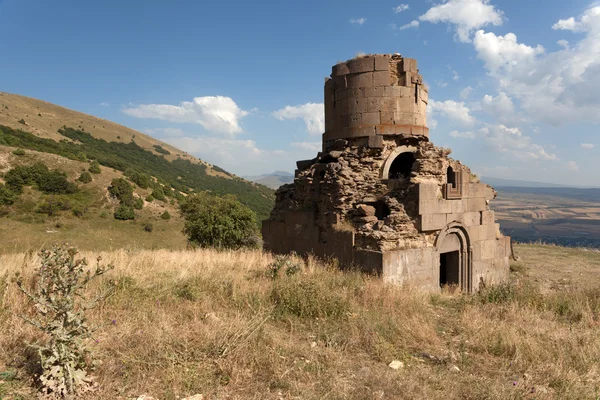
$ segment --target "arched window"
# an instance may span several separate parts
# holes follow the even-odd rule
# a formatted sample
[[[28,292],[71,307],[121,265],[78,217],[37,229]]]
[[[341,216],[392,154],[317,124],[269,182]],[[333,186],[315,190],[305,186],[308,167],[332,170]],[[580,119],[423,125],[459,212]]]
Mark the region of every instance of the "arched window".
[[[415,159],[413,152],[405,152],[398,155],[393,161],[389,169],[389,174],[388,179],[404,179],[410,177]]]
[[[451,166],[450,165],[447,169],[447,184],[450,185],[455,188],[456,186],[456,174]]]

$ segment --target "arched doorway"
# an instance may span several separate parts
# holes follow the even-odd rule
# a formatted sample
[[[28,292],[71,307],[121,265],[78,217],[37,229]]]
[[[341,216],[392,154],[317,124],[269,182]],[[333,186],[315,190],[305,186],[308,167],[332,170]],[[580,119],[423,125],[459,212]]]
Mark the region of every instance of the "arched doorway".
[[[442,287],[446,285],[454,285],[459,287],[463,293],[471,293],[473,289],[472,286],[472,251],[468,234],[465,228],[459,223],[454,222],[448,225],[441,231],[436,240],[436,251],[439,256],[439,266],[436,272],[438,284]]]
[[[388,157],[381,169],[381,179],[405,179],[410,177],[413,165],[416,159],[415,155],[417,148],[413,146],[398,146]]]

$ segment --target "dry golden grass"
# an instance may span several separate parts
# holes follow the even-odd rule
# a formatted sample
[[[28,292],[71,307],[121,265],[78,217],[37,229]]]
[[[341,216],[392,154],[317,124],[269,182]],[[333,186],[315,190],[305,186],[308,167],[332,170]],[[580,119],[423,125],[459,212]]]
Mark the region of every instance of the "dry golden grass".
[[[146,393],[165,400],[201,393],[207,398],[252,399],[593,399],[599,397],[600,373],[600,289],[597,283],[600,270],[587,267],[586,273],[597,282],[584,288],[573,286],[563,290],[538,291],[531,269],[558,262],[552,247],[544,259],[544,247],[518,246],[522,261],[514,266],[514,285],[495,288],[475,297],[428,293],[383,284],[379,279],[354,272],[342,272],[309,259],[298,274],[270,279],[266,273],[273,257],[260,251],[219,252],[211,250],[187,251],[117,251],[100,253],[104,261],[117,265],[106,280],[89,289],[91,295],[111,280],[118,282],[115,295],[90,315],[91,324],[102,325],[89,344],[102,363],[95,373],[101,388],[91,397],[98,399],[124,399]],[[10,279],[17,270],[31,280],[37,257],[20,253],[0,256],[0,276],[6,276],[0,287],[0,371],[17,371],[17,378],[0,384],[0,399],[34,398],[28,383],[23,343],[39,340],[38,334],[14,314],[33,312]],[[401,360],[405,367],[395,371],[387,366],[393,360]],[[585,253],[597,264],[600,254]],[[577,257],[573,254],[571,268],[576,269]],[[98,253],[83,254],[93,260]]]

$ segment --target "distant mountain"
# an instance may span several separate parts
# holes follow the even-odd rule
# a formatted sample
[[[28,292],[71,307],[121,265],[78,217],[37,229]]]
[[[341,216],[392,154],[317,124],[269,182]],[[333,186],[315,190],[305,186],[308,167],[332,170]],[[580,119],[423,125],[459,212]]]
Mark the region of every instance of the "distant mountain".
[[[516,187],[539,188],[559,188],[570,187],[565,185],[550,183],[527,181],[498,178],[484,176],[480,177],[481,181],[494,187]]]
[[[257,176],[245,176],[244,179],[257,183],[264,185],[270,188],[275,189],[279,188],[281,185],[293,182],[294,178],[294,175],[288,172],[284,171],[276,171],[269,174],[265,174]]]

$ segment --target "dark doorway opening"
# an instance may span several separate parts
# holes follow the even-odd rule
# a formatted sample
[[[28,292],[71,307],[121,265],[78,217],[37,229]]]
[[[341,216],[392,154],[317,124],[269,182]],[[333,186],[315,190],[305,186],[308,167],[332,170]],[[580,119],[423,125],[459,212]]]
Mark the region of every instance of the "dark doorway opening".
[[[378,220],[383,220],[391,214],[391,211],[387,204],[383,201],[379,200],[375,202],[371,202],[365,203],[375,208],[375,216],[376,216]]]
[[[440,283],[440,287],[451,285],[459,285],[459,277],[460,269],[459,264],[460,262],[459,251],[454,251],[440,254]]]
[[[415,160],[414,153],[410,152],[405,152],[398,155],[393,161],[390,167],[388,179],[402,179],[410,177],[412,171],[412,167]]]

